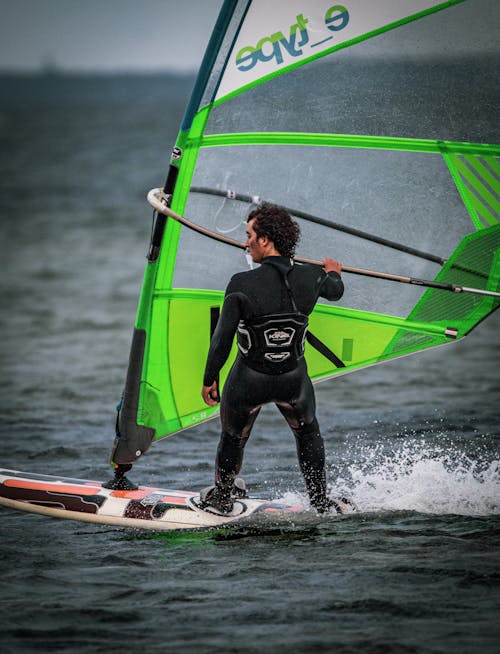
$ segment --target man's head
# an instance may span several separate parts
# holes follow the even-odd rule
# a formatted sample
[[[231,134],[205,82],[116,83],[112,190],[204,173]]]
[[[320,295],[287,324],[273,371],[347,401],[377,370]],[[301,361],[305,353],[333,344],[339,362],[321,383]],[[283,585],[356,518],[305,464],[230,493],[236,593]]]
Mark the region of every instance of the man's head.
[[[254,261],[259,262],[266,256],[279,255],[286,257],[294,257],[296,246],[300,238],[300,228],[287,211],[279,206],[268,203],[263,203],[249,214],[247,221],[247,240],[246,245]]]

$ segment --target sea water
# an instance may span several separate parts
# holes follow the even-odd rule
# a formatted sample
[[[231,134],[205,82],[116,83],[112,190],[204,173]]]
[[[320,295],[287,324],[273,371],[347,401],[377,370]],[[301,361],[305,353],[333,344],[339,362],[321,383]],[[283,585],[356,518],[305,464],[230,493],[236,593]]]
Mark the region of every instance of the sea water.
[[[62,521],[0,508],[1,648],[7,654],[43,652],[80,653],[140,652],[253,653],[295,652],[362,653],[493,653],[499,651],[500,563],[499,399],[500,315],[493,315],[464,341],[317,385],[318,416],[326,441],[330,492],[350,495],[360,510],[355,515],[201,532],[148,533]],[[108,457],[114,434],[114,409],[122,390],[151,226],[151,213],[144,199],[148,189],[162,184],[190,81],[148,77],[3,79],[4,93],[0,112],[1,164],[1,407],[2,467],[100,480],[109,476]],[[244,475],[253,494],[289,498],[307,506],[291,434],[274,408],[263,409],[246,450]],[[139,483],[191,490],[211,482],[219,425],[216,420],[156,444],[132,471]]]

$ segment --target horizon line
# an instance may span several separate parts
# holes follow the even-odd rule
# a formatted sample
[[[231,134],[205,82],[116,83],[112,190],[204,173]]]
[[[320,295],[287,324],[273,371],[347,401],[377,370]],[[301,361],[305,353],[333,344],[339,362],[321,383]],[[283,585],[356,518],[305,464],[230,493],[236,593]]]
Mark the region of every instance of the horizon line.
[[[197,74],[197,68],[189,69],[167,68],[160,67],[156,68],[129,67],[131,68],[66,68],[58,66],[54,67],[22,67],[0,66],[0,75],[5,76],[48,77],[93,76],[125,76],[168,75],[178,77],[191,77]]]

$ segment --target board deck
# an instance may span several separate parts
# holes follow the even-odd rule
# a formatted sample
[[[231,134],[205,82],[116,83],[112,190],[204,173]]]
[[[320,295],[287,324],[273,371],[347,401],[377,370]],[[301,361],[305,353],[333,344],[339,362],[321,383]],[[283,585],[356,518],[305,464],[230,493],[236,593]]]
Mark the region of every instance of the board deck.
[[[220,516],[198,508],[196,501],[199,496],[196,492],[165,489],[152,487],[141,487],[131,491],[111,490],[103,487],[102,482],[37,474],[5,469],[0,469],[0,505],[15,509],[59,518],[133,528],[157,530],[176,530],[214,527],[247,521],[252,517],[275,520],[307,513],[303,506],[278,500],[265,500],[251,497],[235,500],[232,514]],[[346,507],[346,512],[350,512],[352,507]]]

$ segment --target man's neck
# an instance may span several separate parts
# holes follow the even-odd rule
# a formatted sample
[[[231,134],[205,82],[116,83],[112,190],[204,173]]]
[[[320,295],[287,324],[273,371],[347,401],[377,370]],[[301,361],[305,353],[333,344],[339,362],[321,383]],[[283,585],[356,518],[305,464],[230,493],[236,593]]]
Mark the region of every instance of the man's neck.
[[[271,257],[274,256],[278,257],[282,256],[274,246],[274,244],[270,243],[264,250],[263,254],[263,258]]]

